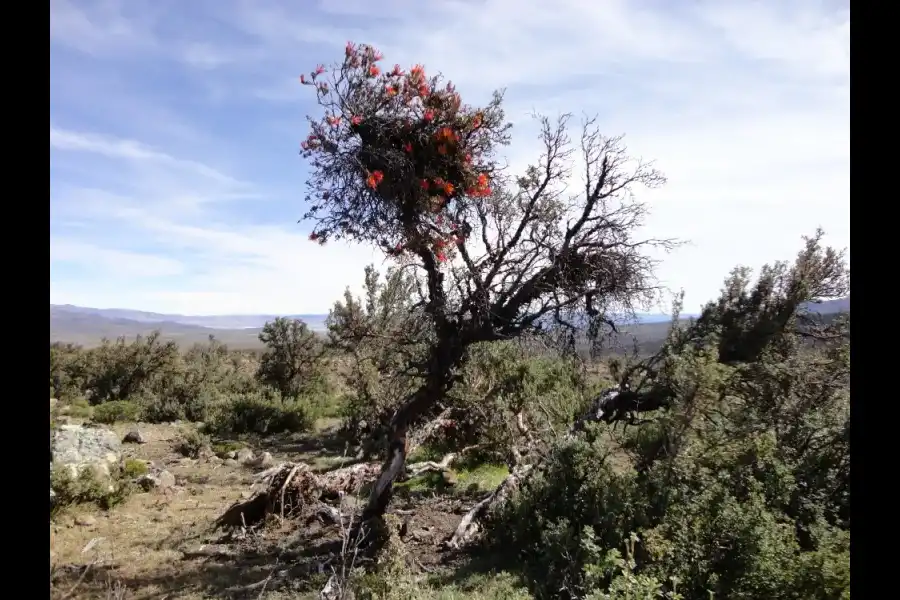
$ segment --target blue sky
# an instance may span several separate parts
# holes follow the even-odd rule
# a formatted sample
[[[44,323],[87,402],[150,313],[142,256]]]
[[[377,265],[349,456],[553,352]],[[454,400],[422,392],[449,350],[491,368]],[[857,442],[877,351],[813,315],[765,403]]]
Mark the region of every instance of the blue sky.
[[[390,63],[421,64],[452,79],[468,103],[483,102],[494,88],[507,88],[507,113],[515,127],[507,158],[513,169],[522,169],[537,156],[536,130],[529,113],[597,113],[606,134],[623,134],[632,154],[653,159],[670,181],[663,189],[640,193],[652,206],[647,235],[683,238],[691,243],[666,256],[658,274],[665,285],[686,290],[686,308],[690,313],[716,294],[726,273],[737,264],[753,266],[795,256],[802,236],[824,226],[830,244],[849,249],[849,2],[799,0],[650,2],[635,0],[428,0],[306,2],[270,0],[50,0],[50,302],[193,314],[324,313],[348,285],[358,289],[366,263],[384,264],[382,256],[362,246],[310,244],[302,217],[305,165],[298,153],[312,99],[296,78],[319,63],[338,59],[347,40],[376,44]]]

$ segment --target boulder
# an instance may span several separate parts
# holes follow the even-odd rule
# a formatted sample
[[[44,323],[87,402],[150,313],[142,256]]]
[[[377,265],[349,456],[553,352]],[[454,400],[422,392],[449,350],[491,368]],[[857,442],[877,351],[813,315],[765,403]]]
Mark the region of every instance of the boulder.
[[[121,455],[121,444],[116,434],[108,429],[96,428],[88,428],[77,425],[66,424],[59,427],[53,434],[51,442],[51,453],[54,463],[68,465],[78,465],[102,463],[116,463]]]
[[[175,476],[170,472],[164,469],[155,475],[149,474],[145,475],[138,479],[138,483],[146,492],[155,489],[165,490],[175,487],[176,483]]]
[[[64,424],[53,432],[50,441],[50,465],[51,473],[54,467],[67,469],[74,479],[85,469],[91,469],[99,479],[110,479],[110,466],[120,461],[121,447],[117,434],[109,430],[100,428],[89,428],[76,425]],[[51,505],[55,496],[51,488]],[[110,490],[114,489],[110,482]]]
[[[135,429],[135,430],[130,431],[123,437],[122,443],[127,443],[142,444],[146,443],[145,438],[139,430]]]

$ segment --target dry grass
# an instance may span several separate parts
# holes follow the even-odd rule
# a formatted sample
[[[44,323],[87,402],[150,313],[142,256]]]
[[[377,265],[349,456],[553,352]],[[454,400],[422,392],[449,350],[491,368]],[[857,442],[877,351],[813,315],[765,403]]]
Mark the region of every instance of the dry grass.
[[[327,525],[274,520],[257,532],[234,536],[213,529],[213,523],[234,502],[248,498],[254,470],[241,466],[227,466],[213,459],[186,459],[174,451],[182,428],[171,425],[140,425],[147,444],[125,446],[124,457],[152,461],[155,467],[167,469],[176,477],[176,489],[135,494],[108,512],[85,506],[65,510],[50,525],[51,573],[51,599],[139,600],[162,599],[262,598],[269,600],[301,600],[315,598],[330,574],[330,564],[322,563],[340,547],[340,532]],[[405,516],[408,535],[404,540],[420,580],[442,573],[452,576],[454,559],[440,551],[441,542],[449,537],[468,508],[506,472],[503,468],[489,466],[460,473],[461,483],[453,490],[424,489],[413,494],[399,494],[393,506],[398,513]],[[256,451],[270,451],[276,461],[303,461],[320,469],[332,468],[345,461],[342,447],[333,437],[334,421],[321,421],[313,434],[241,440]],[[495,595],[483,583],[470,586],[447,581],[421,585],[422,598],[519,598],[528,596],[509,595],[507,582]],[[121,436],[135,425],[119,424],[110,427]],[[236,447],[238,440],[215,440],[220,448]]]
[[[226,466],[216,461],[186,459],[174,452],[173,446],[180,428],[169,425],[141,425],[147,444],[125,446],[125,456],[151,461],[174,474],[178,485],[172,491],[139,493],[107,512],[91,507],[77,507],[66,511],[50,524],[50,543],[54,599],[66,597],[73,585],[79,583],[68,598],[116,598],[116,587],[127,586],[126,598],[194,598],[219,597],[222,590],[263,579],[273,563],[267,556],[225,568],[214,568],[219,558],[234,558],[232,549],[214,545],[218,534],[212,531],[212,523],[226,507],[248,494],[253,472],[243,466]],[[314,458],[280,451],[274,443],[265,447],[278,460]],[[121,435],[135,426],[117,425],[111,428]],[[93,518],[90,525],[83,525],[85,515]]]

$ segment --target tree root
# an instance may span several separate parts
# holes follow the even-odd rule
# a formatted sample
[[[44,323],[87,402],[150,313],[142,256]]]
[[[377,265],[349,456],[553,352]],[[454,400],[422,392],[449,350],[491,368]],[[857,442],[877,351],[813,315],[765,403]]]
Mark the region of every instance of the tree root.
[[[292,519],[317,518],[327,523],[339,524],[354,511],[343,506],[339,509],[329,505],[329,502],[338,501],[349,495],[357,496],[363,488],[376,480],[381,469],[381,463],[361,463],[339,468],[323,473],[314,473],[307,464],[287,462],[273,467],[257,475],[252,490],[256,492],[249,500],[238,502],[231,506],[215,523],[216,527],[253,527],[259,525],[270,515]],[[427,472],[442,472],[448,469],[456,459],[468,449],[461,452],[447,454],[439,461],[428,461],[406,465],[406,476],[417,476]]]

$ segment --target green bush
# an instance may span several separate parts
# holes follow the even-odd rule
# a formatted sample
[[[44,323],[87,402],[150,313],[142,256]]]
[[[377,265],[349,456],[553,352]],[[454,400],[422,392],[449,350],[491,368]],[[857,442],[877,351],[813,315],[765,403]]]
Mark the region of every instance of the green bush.
[[[148,464],[142,460],[131,458],[127,458],[123,463],[122,472],[124,478],[131,479],[135,479],[147,474],[149,470]]]
[[[486,544],[503,552],[526,573],[538,598],[635,598],[668,597],[701,598],[841,599],[849,597],[849,314],[823,323],[805,314],[803,306],[817,290],[841,293],[848,277],[835,253],[810,240],[793,267],[780,263],[764,270],[753,288],[744,270],[737,270],[726,282],[721,300],[708,305],[699,319],[687,326],[675,328],[660,354],[642,364],[644,371],[619,373],[636,388],[666,399],[667,410],[641,414],[643,422],[625,431],[604,423],[590,425],[584,435],[557,443],[509,502],[489,517]],[[625,546],[626,556],[614,554]]]
[[[51,518],[68,508],[83,504],[93,504],[104,510],[108,510],[121,503],[129,497],[134,491],[130,474],[127,474],[123,464],[111,466],[109,478],[99,475],[94,468],[82,468],[74,478],[71,471],[67,465],[53,465],[50,476],[50,485],[55,494],[55,501],[51,508]]]
[[[307,404],[301,400],[282,400],[277,392],[272,391],[267,394],[249,394],[235,397],[220,410],[216,418],[208,424],[211,430],[221,435],[254,433],[263,435],[286,432],[300,432],[307,431],[312,427],[313,419]]]
[[[195,345],[182,354],[174,342],[163,342],[158,333],[128,341],[123,337],[113,341],[106,340],[97,348],[85,349],[75,345],[54,343],[50,348],[50,393],[64,403],[72,416],[90,418],[97,406],[98,422],[109,423],[140,418],[148,422],[170,422],[175,421],[210,422],[223,410],[229,410],[236,397],[259,395],[272,398],[272,386],[288,391],[286,398],[315,398],[317,402],[303,401],[304,409],[295,408],[280,410],[285,415],[280,419],[261,419],[280,430],[304,428],[298,413],[335,414],[337,410],[328,380],[324,375],[321,342],[300,322],[279,321],[269,325],[264,341],[269,347],[262,362],[251,353],[231,351],[225,345],[211,337],[207,343]]]
[[[175,451],[183,456],[190,458],[197,458],[202,454],[203,450],[211,447],[211,441],[208,436],[193,429],[188,429],[181,432],[176,438],[174,444]]]
[[[125,400],[117,400],[104,403],[96,406],[93,411],[93,420],[99,423],[108,424],[123,422],[133,422],[139,420],[142,412],[141,406],[133,402]]]

